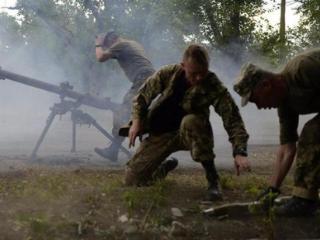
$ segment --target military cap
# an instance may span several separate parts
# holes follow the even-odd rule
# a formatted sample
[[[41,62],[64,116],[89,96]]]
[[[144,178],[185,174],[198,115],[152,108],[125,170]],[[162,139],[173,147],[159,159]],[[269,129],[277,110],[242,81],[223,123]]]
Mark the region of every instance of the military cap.
[[[240,73],[235,84],[234,85],[234,90],[242,97],[241,102],[241,106],[245,106],[248,102],[250,98],[252,91],[257,85],[262,80],[266,77],[265,76],[269,75],[270,73],[266,71],[261,69],[255,65],[251,63],[247,63],[241,67]]]

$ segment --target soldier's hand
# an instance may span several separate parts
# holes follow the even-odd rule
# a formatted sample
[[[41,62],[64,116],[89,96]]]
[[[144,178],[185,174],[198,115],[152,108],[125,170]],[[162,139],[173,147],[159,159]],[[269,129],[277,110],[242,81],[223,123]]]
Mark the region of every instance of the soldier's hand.
[[[273,205],[274,204],[274,200],[280,195],[280,191],[278,188],[272,187],[270,186],[262,191],[257,198],[257,202],[258,201],[261,203],[263,210],[267,210],[270,209]]]
[[[135,141],[137,137],[141,132],[142,128],[141,123],[139,119],[137,119],[133,120],[133,121],[129,131],[129,148],[131,148],[131,146],[135,147]]]
[[[235,166],[238,177],[240,174],[240,172],[245,171],[246,171],[250,172],[251,170],[250,164],[248,158],[244,156],[238,155],[236,155],[235,158]]]

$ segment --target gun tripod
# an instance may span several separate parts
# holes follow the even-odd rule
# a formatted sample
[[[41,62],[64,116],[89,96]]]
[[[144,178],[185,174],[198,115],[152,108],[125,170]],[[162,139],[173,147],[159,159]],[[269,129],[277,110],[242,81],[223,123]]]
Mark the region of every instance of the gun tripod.
[[[110,134],[99,124],[97,122],[94,118],[87,113],[85,113],[77,108],[82,104],[75,101],[65,100],[62,98],[60,103],[56,103],[50,109],[50,113],[47,119],[46,124],[41,134],[31,155],[31,160],[35,160],[39,149],[48,131],[54,120],[57,115],[63,115],[69,112],[71,113],[72,129],[72,143],[71,152],[76,152],[76,135],[77,125],[86,125],[93,126],[107,138],[111,141],[114,141],[114,137]],[[131,153],[127,149],[120,145],[120,150],[131,158]]]

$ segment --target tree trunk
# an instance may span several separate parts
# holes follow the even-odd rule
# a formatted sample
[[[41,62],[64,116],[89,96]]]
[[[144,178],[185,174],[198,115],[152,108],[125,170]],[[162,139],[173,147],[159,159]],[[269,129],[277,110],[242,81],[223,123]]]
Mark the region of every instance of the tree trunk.
[[[280,23],[279,40],[280,45],[279,58],[280,62],[283,62],[285,59],[286,55],[286,51],[285,47],[286,43],[286,25],[285,21],[286,9],[286,0],[281,0],[281,8]]]

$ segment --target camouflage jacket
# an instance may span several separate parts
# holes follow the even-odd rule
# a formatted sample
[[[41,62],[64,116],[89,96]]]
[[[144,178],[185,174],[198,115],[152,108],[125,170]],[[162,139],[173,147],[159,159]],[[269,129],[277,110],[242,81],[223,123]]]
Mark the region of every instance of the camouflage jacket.
[[[297,131],[299,119],[299,115],[302,114],[319,113],[320,111],[320,49],[315,49],[298,55],[288,62],[281,74],[284,76],[288,87],[288,94],[285,100],[278,109],[278,113],[280,124],[280,143],[284,144],[298,141],[298,135]]]
[[[187,114],[200,114],[209,119],[210,112],[209,107],[212,105],[217,113],[222,117],[223,123],[234,149],[242,148],[246,148],[249,136],[246,131],[244,124],[240,115],[239,110],[227,89],[221,82],[213,72],[209,72],[208,76],[204,79],[202,83],[187,90],[182,101],[182,106]],[[145,82],[138,92],[133,101],[132,119],[140,119],[147,122],[148,116],[152,110],[157,108],[159,106],[168,98],[173,94],[174,86],[184,73],[180,65],[170,65],[164,67],[149,78]],[[152,102],[152,108],[150,106]]]

